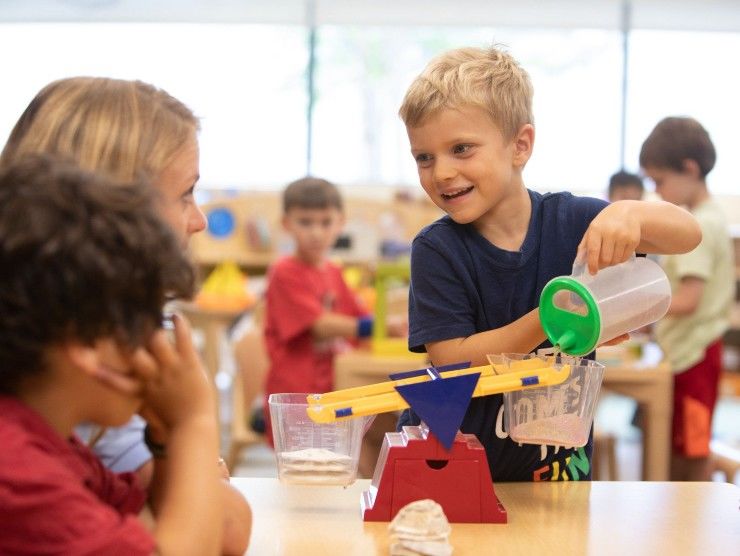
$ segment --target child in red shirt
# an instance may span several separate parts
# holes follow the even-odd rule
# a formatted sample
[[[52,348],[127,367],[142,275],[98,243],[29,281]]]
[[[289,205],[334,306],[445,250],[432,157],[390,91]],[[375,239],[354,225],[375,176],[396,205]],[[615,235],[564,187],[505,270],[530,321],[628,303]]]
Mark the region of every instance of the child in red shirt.
[[[219,551],[224,529],[223,501],[218,466],[218,434],[212,390],[192,344],[187,322],[175,316],[173,342],[160,327],[163,305],[168,297],[192,295],[195,275],[172,230],[157,216],[154,190],[146,183],[119,184],[43,154],[13,162],[0,173],[0,447],[0,554],[210,554]],[[111,427],[126,423],[137,410],[145,419],[156,463],[150,496],[140,488],[135,473],[116,474],[106,469],[72,432],[81,421]],[[138,517],[148,497],[153,517]]]
[[[265,390],[268,397],[273,393],[292,392],[321,393],[331,391],[334,385],[333,366],[334,355],[349,340],[370,335],[372,321],[344,281],[340,268],[326,257],[342,230],[345,221],[341,196],[336,187],[328,181],[314,178],[304,178],[288,185],[283,194],[283,226],[294,239],[295,247],[294,253],[275,262],[269,270],[266,298],[265,340],[270,362]],[[267,438],[272,443],[269,420],[269,410],[266,410]]]
[[[373,320],[344,281],[340,267],[328,260],[328,255],[342,230],[345,220],[341,195],[335,186],[326,180],[307,177],[289,184],[283,192],[283,226],[295,241],[294,253],[275,262],[269,270],[266,304],[265,343],[270,361],[265,390],[266,439],[273,444],[267,399],[271,393],[322,393],[334,390],[334,355],[350,343],[371,336]],[[390,413],[377,416],[364,438],[358,469],[360,476],[371,478],[380,449],[384,433],[395,430],[396,417]],[[405,323],[389,323],[389,334],[396,335],[405,333]]]

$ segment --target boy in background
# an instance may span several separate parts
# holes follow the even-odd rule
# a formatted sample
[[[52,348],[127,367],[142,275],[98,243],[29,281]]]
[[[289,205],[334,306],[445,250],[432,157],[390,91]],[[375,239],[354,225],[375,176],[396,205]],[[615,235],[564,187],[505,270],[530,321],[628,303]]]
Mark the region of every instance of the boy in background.
[[[608,198],[610,202],[625,200],[642,200],[644,193],[644,183],[639,175],[620,170],[610,177],[608,188]]]
[[[541,290],[552,277],[570,274],[574,260],[581,257],[592,274],[605,267],[623,262],[634,252],[686,252],[700,242],[700,229],[689,213],[665,202],[621,201],[608,205],[605,201],[563,193],[541,194],[527,189],[521,176],[534,144],[531,83],[527,74],[509,54],[493,47],[455,49],[434,59],[408,89],[400,109],[424,191],[447,215],[419,232],[412,245],[409,321],[409,346],[412,351],[426,352],[435,366],[470,360],[472,365],[487,364],[486,354],[510,352],[526,353],[548,344],[539,320],[538,305]],[[515,444],[503,429],[503,395],[473,398],[461,426],[462,432],[475,434],[485,447],[493,481],[570,480],[589,479],[592,438],[580,449]],[[398,425],[419,424],[418,416],[407,410]]]
[[[283,226],[295,243],[294,253],[275,262],[270,268],[266,296],[265,342],[270,362],[265,388],[266,399],[273,393],[322,393],[334,390],[334,357],[337,352],[348,347],[346,342],[370,338],[374,321],[344,281],[340,267],[330,261],[328,256],[344,226],[345,220],[342,198],[336,186],[323,179],[307,177],[288,184],[283,193]],[[393,430],[396,419],[389,415],[379,415],[365,437],[359,467],[360,476],[371,476],[384,432]],[[265,402],[266,437],[272,445],[269,405]]]
[[[156,200],[148,184],[119,184],[42,155],[8,164],[0,176],[0,446],[0,554],[208,554],[218,552],[223,534],[223,501],[218,468],[218,432],[211,389],[190,338],[189,328],[183,319],[174,317],[174,345],[160,328],[163,304],[169,296],[191,296],[195,275],[171,229],[155,214]],[[123,425],[137,410],[148,419],[147,430],[165,445],[158,446],[149,499],[155,523],[138,519],[148,497],[133,473],[116,474],[108,470],[73,433],[74,427],[85,420],[103,426]]]
[[[695,119],[684,117],[669,117],[659,122],[644,142],[640,154],[640,164],[646,173],[655,183],[656,191],[665,201],[688,208],[698,221],[702,231],[702,240],[698,247],[689,253],[665,257],[662,263],[672,287],[672,301],[666,316],[655,325],[656,337],[674,372],[674,408],[672,430],[672,456],[671,475],[672,480],[710,480],[709,453],[713,412],[716,404],[722,363],[722,337],[728,327],[735,286],[733,250],[724,213],[707,188],[706,177],[715,165],[716,152],[708,133]]]

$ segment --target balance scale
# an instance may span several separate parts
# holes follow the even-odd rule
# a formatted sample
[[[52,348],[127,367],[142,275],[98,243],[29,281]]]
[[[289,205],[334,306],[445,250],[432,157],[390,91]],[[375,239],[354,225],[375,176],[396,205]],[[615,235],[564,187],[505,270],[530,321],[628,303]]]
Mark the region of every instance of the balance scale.
[[[401,432],[386,433],[370,488],[362,493],[361,506],[364,521],[390,521],[401,508],[412,501],[429,498],[440,504],[450,522],[466,523],[507,523],[507,512],[496,496],[485,450],[475,435],[462,433],[458,430],[471,398],[525,389],[559,385],[570,376],[570,365],[544,367],[541,360],[531,359],[513,362],[509,365],[492,365],[471,367],[466,363],[394,374],[386,382],[309,396],[307,413],[314,422],[324,423],[410,408],[422,419],[422,426],[405,426]]]

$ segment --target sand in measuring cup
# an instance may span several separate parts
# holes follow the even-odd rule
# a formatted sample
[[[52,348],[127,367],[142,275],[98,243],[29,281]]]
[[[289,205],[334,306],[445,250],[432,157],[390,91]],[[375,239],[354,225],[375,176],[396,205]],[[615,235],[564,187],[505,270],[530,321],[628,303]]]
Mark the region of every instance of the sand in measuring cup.
[[[570,446],[583,446],[588,442],[589,429],[584,430],[583,421],[576,413],[566,413],[549,417],[533,419],[513,426],[510,431],[511,438],[516,441],[525,443]],[[551,348],[540,350],[540,354],[557,363],[563,363],[562,358],[563,354],[557,344]]]
[[[310,448],[296,451],[281,452],[277,455],[280,463],[280,481],[291,484],[324,484],[347,485],[355,481],[355,463],[350,456],[333,452],[323,448]]]
[[[588,440],[589,430],[584,428],[581,418],[575,414],[564,414],[546,418],[537,419],[511,427],[510,435],[513,440],[525,443],[570,446],[584,446]]]

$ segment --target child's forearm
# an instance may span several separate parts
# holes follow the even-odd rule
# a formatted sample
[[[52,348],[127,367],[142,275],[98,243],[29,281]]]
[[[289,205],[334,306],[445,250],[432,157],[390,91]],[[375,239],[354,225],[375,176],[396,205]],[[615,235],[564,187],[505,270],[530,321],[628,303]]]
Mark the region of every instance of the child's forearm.
[[[466,361],[470,361],[473,366],[489,364],[486,355],[504,353],[529,353],[544,341],[546,337],[539,320],[539,310],[535,309],[517,320],[506,326],[475,334],[466,338],[458,338],[431,343],[426,345],[431,361],[436,365],[443,365]]]
[[[244,554],[247,550],[251,533],[252,519],[251,508],[239,491],[229,484],[227,480],[222,480],[221,484],[223,496],[224,522],[223,542],[221,551],[223,555]]]
[[[358,318],[356,317],[336,313],[326,312],[321,315],[311,326],[311,330],[314,337],[318,339],[328,339],[338,337],[350,339],[358,337]]]
[[[223,523],[223,495],[217,463],[218,459],[218,429],[213,416],[198,416],[180,423],[168,433],[166,457],[155,460],[155,468],[150,498],[156,519],[154,534],[159,554],[218,554],[221,548]]]
[[[696,277],[688,277],[682,279],[676,291],[673,292],[670,306],[666,316],[687,316],[693,314],[698,307],[703,294],[705,283],[703,279]]]
[[[637,251],[644,253],[674,254],[687,252],[693,249],[700,243],[702,236],[700,226],[694,217],[686,210],[670,203],[662,201],[649,202],[643,201],[618,201],[629,204],[629,208],[639,219],[641,231],[641,238]]]

